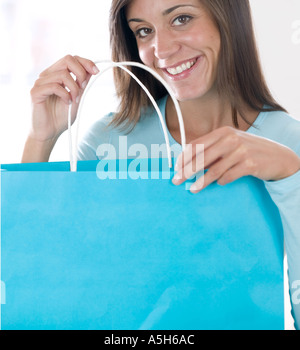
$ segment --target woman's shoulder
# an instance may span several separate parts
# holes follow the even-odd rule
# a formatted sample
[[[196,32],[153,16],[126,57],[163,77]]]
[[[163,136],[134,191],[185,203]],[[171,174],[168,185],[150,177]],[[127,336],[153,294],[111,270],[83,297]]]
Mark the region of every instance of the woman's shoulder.
[[[276,142],[278,142],[292,149],[300,155],[300,120],[283,111],[262,111],[259,115],[256,121],[253,126],[249,130],[249,132],[260,136],[268,138]]]
[[[264,110],[260,113],[269,121],[273,120],[272,121],[273,123],[277,123],[280,125],[284,125],[288,126],[293,125],[293,126],[298,125],[300,125],[300,120],[296,118],[290,114],[286,112],[282,111],[270,111],[266,109],[267,110]]]
[[[93,122],[94,123],[90,126],[89,131],[102,131],[105,129],[109,128],[109,127],[115,116],[115,112],[111,112],[105,115]]]
[[[114,117],[114,113],[109,113],[94,122],[84,133],[84,135],[80,142],[78,146],[78,160],[93,160],[97,159],[96,152],[97,148],[100,143],[109,143],[110,138],[110,134],[109,130],[110,128],[110,124]]]

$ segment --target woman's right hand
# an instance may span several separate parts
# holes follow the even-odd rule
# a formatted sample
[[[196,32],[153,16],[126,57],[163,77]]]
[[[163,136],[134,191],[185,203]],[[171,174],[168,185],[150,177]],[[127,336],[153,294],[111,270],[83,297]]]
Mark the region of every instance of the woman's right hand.
[[[68,127],[68,111],[70,103],[72,103],[72,124],[75,120],[79,102],[84,90],[92,75],[97,75],[99,71],[95,64],[90,60],[76,56],[67,55],[44,71],[40,75],[31,91],[32,105],[32,125],[30,135],[31,139],[41,143],[45,143],[58,138]]]

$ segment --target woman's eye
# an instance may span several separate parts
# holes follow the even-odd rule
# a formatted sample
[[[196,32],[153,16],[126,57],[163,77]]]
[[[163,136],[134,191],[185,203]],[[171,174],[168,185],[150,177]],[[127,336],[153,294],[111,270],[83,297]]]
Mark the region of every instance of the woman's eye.
[[[142,28],[138,30],[135,33],[136,36],[140,38],[144,38],[148,36],[148,35],[152,33],[152,30],[149,28]]]
[[[182,15],[178,17],[173,21],[173,25],[177,26],[186,24],[193,18],[190,16],[186,15]]]

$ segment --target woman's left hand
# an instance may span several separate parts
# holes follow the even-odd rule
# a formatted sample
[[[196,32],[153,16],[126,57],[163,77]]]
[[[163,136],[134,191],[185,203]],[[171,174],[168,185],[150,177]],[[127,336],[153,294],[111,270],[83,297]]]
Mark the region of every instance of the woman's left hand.
[[[173,179],[174,185],[179,185],[199,172],[208,169],[203,178],[198,179],[190,188],[192,193],[197,193],[212,183],[216,181],[221,185],[225,185],[234,181],[244,176],[253,176],[265,181],[275,181],[283,179],[292,175],[300,170],[300,159],[297,154],[287,147],[273,141],[237,130],[231,127],[223,127],[213,131],[208,134],[193,141],[178,158],[175,169],[177,173]],[[197,145],[204,145],[198,148]]]

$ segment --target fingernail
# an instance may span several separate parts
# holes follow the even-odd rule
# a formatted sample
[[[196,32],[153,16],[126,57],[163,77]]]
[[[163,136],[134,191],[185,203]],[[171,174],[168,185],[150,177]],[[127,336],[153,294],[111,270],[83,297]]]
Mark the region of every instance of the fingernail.
[[[93,72],[96,74],[98,74],[100,71],[99,70],[95,65],[93,68]]]
[[[176,183],[180,182],[181,178],[180,174],[178,172],[173,178],[172,182],[175,184],[178,184]]]
[[[191,184],[190,191],[194,192],[198,191],[198,188],[196,184],[193,184],[192,186]]]
[[[86,89],[85,88],[87,85],[87,81],[84,81],[82,84],[82,89]]]
[[[80,97],[78,95],[76,99],[76,104],[78,104],[80,99]]]
[[[179,170],[183,165],[183,161],[182,157],[178,156],[176,160],[175,166],[174,169],[175,171],[179,171]]]

